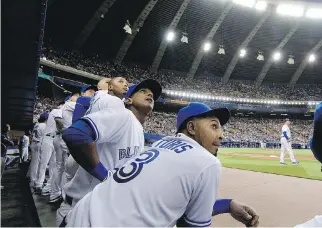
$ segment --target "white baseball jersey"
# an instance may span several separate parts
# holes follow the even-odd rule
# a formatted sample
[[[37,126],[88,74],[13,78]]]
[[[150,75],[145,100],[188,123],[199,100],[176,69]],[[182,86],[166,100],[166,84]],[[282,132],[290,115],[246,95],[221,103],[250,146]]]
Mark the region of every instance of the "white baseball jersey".
[[[67,226],[71,226],[112,227],[116,226],[125,227],[173,227],[176,223],[178,219],[182,217],[189,225],[206,227],[211,225],[213,206],[216,200],[221,170],[221,164],[219,160],[196,142],[190,138],[182,134],[176,136],[166,137],[156,142],[142,153],[126,163],[122,168],[114,170],[112,175],[104,182],[95,187],[93,191],[85,196],[66,217]]]
[[[24,134],[21,140],[21,146],[22,150],[27,150],[28,152],[29,143],[30,145],[29,141],[29,137],[25,135]]]
[[[62,108],[62,116],[64,123],[64,127],[65,129],[71,126],[72,124],[73,113],[75,109],[76,103],[76,102],[71,101],[67,101]]]
[[[108,91],[104,90],[99,90],[101,91],[97,91],[94,96],[91,100],[89,109],[86,111],[86,115],[90,113],[93,113],[106,108],[116,109],[121,108],[125,108],[123,101],[119,98],[115,96],[108,94]]]
[[[53,109],[49,114],[46,124],[46,128],[44,132],[45,135],[50,134],[55,135],[55,134],[57,130],[55,119],[56,118],[62,118],[62,109]]]
[[[287,125],[283,125],[282,129],[282,133],[281,136],[284,137],[283,131],[284,133],[285,131],[287,135],[290,140],[291,136],[291,135],[289,127]]]
[[[44,132],[46,127],[46,124],[44,123],[36,123],[33,129],[32,134],[32,141],[39,142],[40,142],[43,136],[44,136]]]
[[[144,149],[144,135],[143,128],[141,124],[130,110],[124,108],[122,109],[105,109],[85,116],[82,119],[87,121],[91,126],[95,134],[96,147],[100,160],[105,167],[109,170],[122,166],[127,161]],[[73,205],[95,187],[100,181],[87,172],[81,167],[79,167],[73,179],[64,186],[64,190],[67,195],[73,198]]]

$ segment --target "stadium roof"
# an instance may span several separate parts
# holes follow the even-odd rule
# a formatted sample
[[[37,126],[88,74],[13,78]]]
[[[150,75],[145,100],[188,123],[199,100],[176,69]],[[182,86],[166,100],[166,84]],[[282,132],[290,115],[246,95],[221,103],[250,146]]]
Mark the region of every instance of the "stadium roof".
[[[302,84],[311,83],[322,84],[322,18],[318,19],[307,18],[305,14],[307,9],[314,8],[322,8],[318,0],[308,1],[292,1],[292,6],[301,6],[305,7],[304,16],[298,17],[280,15],[275,11],[279,3],[291,3],[283,0],[274,1],[270,0],[267,8],[263,11],[234,3],[241,0],[107,0],[71,0],[67,1],[57,0],[48,0],[47,19],[45,33],[45,43],[69,49],[78,49],[85,53],[97,53],[119,62],[134,62],[153,67],[152,70],[163,69],[168,69],[187,73],[188,77],[194,77],[204,74],[208,74],[223,78],[224,82],[230,79],[254,80],[258,83],[281,83]],[[166,33],[171,30],[175,33],[175,38],[172,43],[165,40]],[[128,19],[132,29],[131,35],[124,32],[123,27]],[[211,48],[206,54],[202,48],[205,41],[210,41]],[[272,54],[280,50],[281,56],[280,61],[273,61]],[[188,43],[179,42],[183,32],[187,33]],[[309,64],[308,57],[313,52],[317,58],[315,62]],[[225,55],[218,54],[219,45],[224,45]],[[257,60],[259,51],[263,53],[265,60],[261,61]],[[246,55],[241,59],[239,53],[243,47],[246,51]],[[293,56],[295,64],[288,64],[289,55]],[[295,11],[289,8],[290,13]]]

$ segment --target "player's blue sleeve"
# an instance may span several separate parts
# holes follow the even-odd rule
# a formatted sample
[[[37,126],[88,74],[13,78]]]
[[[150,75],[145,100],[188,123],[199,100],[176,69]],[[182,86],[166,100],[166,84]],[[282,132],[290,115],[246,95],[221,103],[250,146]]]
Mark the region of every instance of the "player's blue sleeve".
[[[232,200],[233,199],[217,199],[213,207],[213,211],[212,215],[214,216],[215,215],[226,213],[228,213],[230,210],[230,204]]]
[[[310,146],[313,153],[315,157],[318,161],[322,162],[322,140],[321,142],[322,136],[322,101],[317,107],[315,111],[314,118],[314,125],[313,136],[311,140],[310,141]]]
[[[91,143],[95,141],[95,136],[94,132],[92,128],[86,121],[82,120],[79,120],[74,123],[68,128],[64,131],[62,136],[64,141],[68,144],[78,145],[79,144],[87,144]]]
[[[289,138],[286,131],[283,131],[283,135],[288,141],[289,139]]]
[[[94,142],[95,142],[95,137],[96,137],[91,125],[87,122],[84,120],[78,120],[70,127],[64,131],[62,136],[67,145],[71,145],[76,146],[82,144],[88,144]],[[88,171],[93,176],[102,181],[107,177],[108,173],[107,169],[104,166],[100,161],[94,169]]]
[[[85,96],[81,96],[83,97],[79,97],[76,102],[75,109],[73,113],[72,123],[76,122],[78,120],[83,117],[90,106],[91,97]]]

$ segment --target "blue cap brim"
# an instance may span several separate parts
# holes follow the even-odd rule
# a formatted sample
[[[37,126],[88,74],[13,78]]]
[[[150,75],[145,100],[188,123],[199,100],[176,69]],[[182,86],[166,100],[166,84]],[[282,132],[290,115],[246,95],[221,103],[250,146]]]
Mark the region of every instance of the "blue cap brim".
[[[134,87],[133,87],[134,89],[129,88],[129,90],[125,96],[125,98],[127,98],[131,97],[135,93],[141,89],[150,89],[153,94],[153,99],[156,100],[159,98],[162,92],[162,88],[160,84],[160,83],[155,80],[151,79],[147,79],[138,84]]]
[[[83,87],[82,86],[81,93],[87,92],[85,91],[92,89],[95,91],[97,91],[97,86],[92,85],[88,85]]]

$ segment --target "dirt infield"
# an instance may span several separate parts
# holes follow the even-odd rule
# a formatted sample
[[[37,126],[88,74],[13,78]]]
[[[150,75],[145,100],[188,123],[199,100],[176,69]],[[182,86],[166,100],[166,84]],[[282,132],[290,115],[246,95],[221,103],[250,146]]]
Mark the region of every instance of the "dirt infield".
[[[268,154],[254,154],[236,153],[226,153],[228,154],[223,154],[223,156],[234,157],[242,157],[257,158],[261,158],[266,159],[275,160],[279,158],[279,155],[275,154],[270,155]],[[299,160],[314,160],[316,159],[312,156],[306,155],[296,155],[296,158]],[[288,159],[288,157],[285,157],[285,159]]]
[[[290,227],[304,222],[312,218],[316,215],[322,215],[322,206],[321,208],[322,196],[321,192],[322,186],[322,181],[311,180],[299,178],[241,170],[225,168],[223,168],[222,176],[220,184],[219,198],[233,198],[254,207],[260,216],[260,226],[270,227],[277,226]],[[243,226],[237,222],[229,215],[221,215],[214,217],[212,226],[216,227],[231,226]]]

